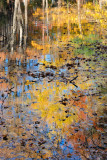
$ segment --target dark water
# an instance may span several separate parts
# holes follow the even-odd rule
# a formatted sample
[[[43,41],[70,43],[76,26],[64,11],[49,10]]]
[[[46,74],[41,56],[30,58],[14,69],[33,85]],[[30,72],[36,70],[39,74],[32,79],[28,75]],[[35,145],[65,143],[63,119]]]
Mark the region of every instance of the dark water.
[[[106,107],[106,51],[107,47],[106,44],[104,23],[103,25],[95,22],[95,19],[90,20],[84,13],[80,13],[86,18],[81,18],[81,26],[80,26],[75,18],[77,15],[77,11],[76,7],[71,7],[69,10],[66,6],[59,8],[55,7],[45,10],[41,9],[37,9],[35,13],[36,16],[30,14],[28,17],[28,28],[27,45],[24,47],[24,35],[21,47],[20,45],[19,31],[15,32],[14,50],[11,50],[11,44],[7,45],[10,39],[4,41],[1,36],[0,68],[0,159],[3,160],[31,160],[35,159],[69,160],[67,159],[76,160],[86,160],[91,159],[102,160],[106,160],[106,123],[107,121],[106,116],[107,112]],[[5,23],[6,28],[8,25],[8,30],[3,31],[1,26],[1,33],[7,34],[8,33],[12,34],[11,26],[14,24],[10,21]],[[101,16],[105,19],[104,15]]]

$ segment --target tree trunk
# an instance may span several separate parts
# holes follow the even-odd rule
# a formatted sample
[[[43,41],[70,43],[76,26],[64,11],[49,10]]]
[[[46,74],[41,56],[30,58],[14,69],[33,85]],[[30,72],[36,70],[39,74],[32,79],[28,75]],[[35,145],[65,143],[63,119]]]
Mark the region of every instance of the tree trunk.
[[[27,35],[27,31],[28,19],[28,11],[27,13],[28,4],[27,0],[25,0],[25,31],[24,44],[25,49],[26,47]]]
[[[101,10],[102,8],[102,0],[99,0],[99,4]]]
[[[49,24],[48,15],[48,0],[46,0],[46,13],[47,25],[47,40],[48,38],[48,22]]]
[[[80,0],[77,1],[78,9],[78,17],[79,25],[80,33],[82,33],[81,22],[80,9]]]

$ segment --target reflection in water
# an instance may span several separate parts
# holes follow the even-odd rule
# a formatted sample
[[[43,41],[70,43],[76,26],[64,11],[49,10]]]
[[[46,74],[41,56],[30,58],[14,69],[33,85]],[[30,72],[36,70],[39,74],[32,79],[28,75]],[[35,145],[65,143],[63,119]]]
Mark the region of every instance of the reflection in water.
[[[14,49],[18,43],[18,45],[21,50],[23,44],[24,48],[26,48],[27,34],[27,30],[28,20],[27,22],[28,16],[27,18],[28,14],[27,11],[28,7],[26,6],[28,6],[28,2],[26,0],[24,3],[24,9],[25,7],[24,11],[25,15],[23,16],[22,10],[21,8],[21,4],[20,0],[15,0],[13,7],[14,6],[14,11],[13,16],[11,11],[10,16],[7,15],[9,20],[4,24],[2,28],[3,28],[1,32],[1,44],[2,44],[1,46],[5,48],[1,48],[1,50],[6,49],[10,47],[12,54]],[[11,8],[12,9],[13,11],[13,8]]]
[[[24,22],[22,13],[21,9],[20,0],[15,0],[14,4],[15,3],[14,9],[13,22],[12,30],[11,43],[10,48],[11,46],[11,52],[13,52],[13,48],[15,41],[16,34],[14,34],[18,32],[19,34],[19,47],[20,47],[23,45],[21,44],[24,43],[24,47],[26,48],[27,32],[27,22],[28,24],[27,19],[27,0],[26,0],[24,4],[25,6],[25,24]],[[24,42],[23,42],[23,38],[24,38]]]
[[[57,159],[61,160],[74,159],[78,160],[95,159],[106,159],[106,116],[107,112],[105,107],[106,105],[106,74],[105,70],[106,64],[106,56],[105,21],[104,19],[106,11],[102,12],[98,6],[91,6],[91,4],[85,4],[81,10],[81,15],[80,24],[79,23],[78,7],[68,2],[63,4],[61,0],[59,0],[57,5],[56,1],[52,1],[53,4],[43,0],[42,2],[43,6],[40,8],[31,3],[29,7],[36,7],[36,12],[29,16],[29,24],[27,21],[27,3],[25,0],[24,13],[23,15],[23,7],[20,1],[15,1],[15,5],[13,19],[11,50],[13,50],[13,54],[9,53],[7,50],[0,52],[0,159]],[[26,47],[23,55],[15,49],[15,45],[21,47]],[[26,45],[27,33],[28,35],[28,45]],[[89,13],[92,16],[90,20]],[[17,41],[17,32],[19,37]],[[80,32],[80,25],[82,29]]]

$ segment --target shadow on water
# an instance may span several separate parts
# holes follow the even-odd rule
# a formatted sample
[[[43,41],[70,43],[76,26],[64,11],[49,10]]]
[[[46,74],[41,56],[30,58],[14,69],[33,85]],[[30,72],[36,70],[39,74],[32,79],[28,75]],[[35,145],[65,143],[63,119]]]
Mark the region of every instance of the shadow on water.
[[[101,12],[97,5],[95,7],[91,7],[92,4],[84,4],[81,10],[80,2],[79,0],[77,5],[72,3],[59,0],[51,2],[47,0],[39,1],[30,1],[24,3],[18,0],[14,0],[14,5],[10,5],[12,1],[10,0],[8,5],[2,9],[3,20],[0,29],[0,111],[0,159],[55,159],[63,160],[74,159],[78,160],[95,159],[106,159],[106,116],[107,112],[106,107],[106,54],[105,25],[105,19],[103,22],[103,18],[106,12]],[[100,23],[99,17],[94,14],[98,11],[103,24]],[[8,15],[8,9],[10,13],[10,18],[6,18]],[[90,18],[88,14],[92,13],[93,17]],[[9,9],[9,5],[15,7]]]

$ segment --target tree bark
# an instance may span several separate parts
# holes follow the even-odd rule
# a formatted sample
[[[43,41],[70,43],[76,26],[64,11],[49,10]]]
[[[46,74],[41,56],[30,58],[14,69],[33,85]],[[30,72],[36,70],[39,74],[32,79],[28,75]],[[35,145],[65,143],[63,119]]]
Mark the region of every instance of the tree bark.
[[[82,33],[81,22],[81,21],[80,8],[80,0],[77,1],[78,9],[78,17],[79,25],[80,33]]]
[[[28,10],[28,4],[27,0],[25,0],[25,33],[24,42],[24,46],[26,49],[27,36],[27,31],[28,19],[28,13],[27,8]]]

